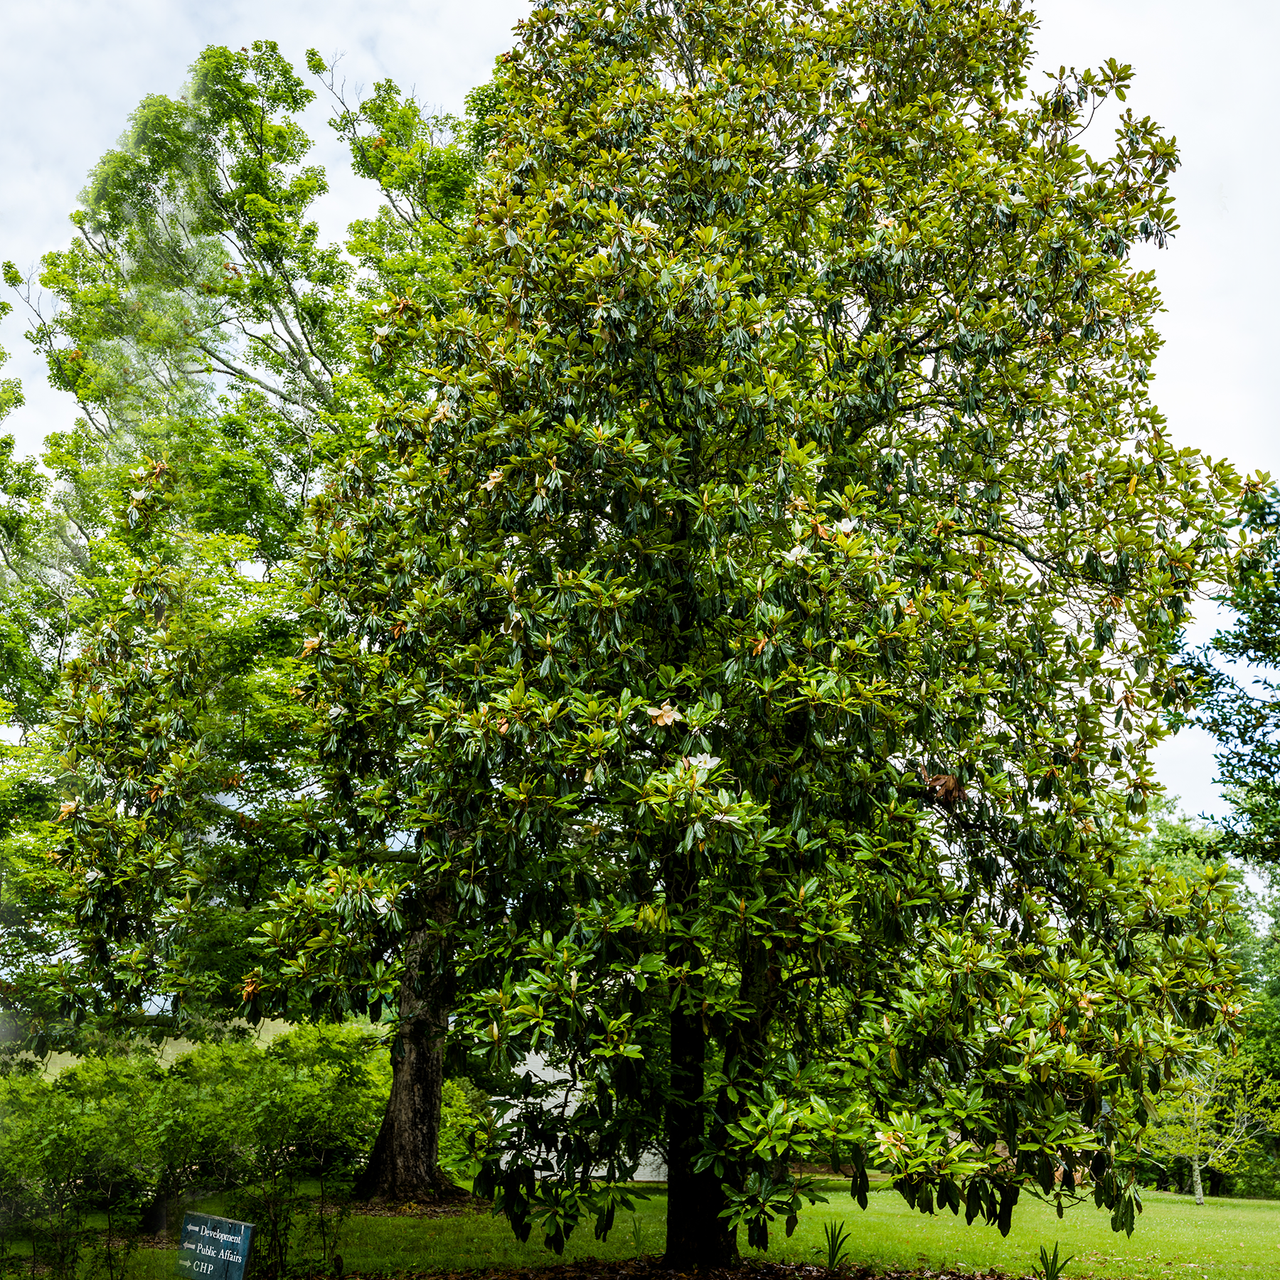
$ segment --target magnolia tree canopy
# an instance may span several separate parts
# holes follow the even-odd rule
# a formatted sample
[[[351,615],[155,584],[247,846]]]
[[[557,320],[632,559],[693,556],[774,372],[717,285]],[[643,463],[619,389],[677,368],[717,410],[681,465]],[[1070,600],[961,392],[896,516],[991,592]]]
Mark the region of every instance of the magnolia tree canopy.
[[[718,1263],[794,1218],[806,1187],[790,1167],[817,1158],[853,1167],[852,1192],[865,1202],[868,1165],[887,1167],[910,1202],[1007,1226],[1021,1190],[1069,1199],[1085,1169],[1118,1228],[1132,1229],[1137,1190],[1118,1162],[1166,1081],[1204,1038],[1226,1038],[1238,1009],[1234,972],[1205,941],[1230,903],[1213,871],[1188,882],[1124,859],[1152,782],[1147,751],[1188,691],[1171,656],[1191,594],[1227,574],[1238,477],[1170,444],[1148,395],[1159,296],[1128,250],[1174,228],[1167,184],[1177,153],[1152,122],[1123,109],[1114,139],[1081,146],[1093,110],[1129,88],[1127,66],[1027,85],[1033,17],[1016,2],[679,3],[566,1],[531,14],[498,79],[503,105],[470,231],[461,304],[440,322],[403,298],[378,343],[392,365],[426,349],[428,392],[391,402],[314,506],[305,610],[330,796],[345,825],[312,876],[281,899],[270,939],[316,980],[396,988],[372,941],[390,927],[414,939],[410,1013],[437,1035],[448,999],[498,1059],[550,1051],[576,1089],[572,1105],[512,1109],[477,1180],[525,1236],[536,1224],[557,1249],[585,1214],[606,1232],[641,1150],[658,1144],[669,1162],[668,1264]],[[343,927],[318,940],[313,921],[327,903],[341,903]]]

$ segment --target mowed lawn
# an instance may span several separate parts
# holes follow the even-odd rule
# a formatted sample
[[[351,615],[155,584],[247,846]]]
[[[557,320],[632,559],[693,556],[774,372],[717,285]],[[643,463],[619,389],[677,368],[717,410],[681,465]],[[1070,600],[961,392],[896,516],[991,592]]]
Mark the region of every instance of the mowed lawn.
[[[795,1238],[777,1251],[797,1260],[822,1242],[823,1224],[833,1218],[843,1221],[850,1234],[851,1260],[903,1267],[997,1269],[1012,1276],[1027,1276],[1038,1262],[1040,1245],[1074,1256],[1066,1276],[1104,1280],[1174,1276],[1280,1278],[1280,1202],[1215,1199],[1198,1209],[1192,1198],[1153,1192],[1144,1196],[1144,1208],[1131,1238],[1111,1231],[1109,1213],[1095,1209],[1091,1201],[1067,1210],[1059,1221],[1053,1208],[1024,1195],[1014,1213],[1011,1233],[1003,1239],[995,1229],[976,1222],[971,1227],[948,1211],[931,1217],[912,1211],[897,1193],[887,1189],[872,1193],[865,1213],[832,1187],[827,1205],[818,1205],[803,1216]]]
[[[1198,1209],[1189,1197],[1150,1192],[1132,1238],[1111,1232],[1108,1214],[1087,1203],[1068,1210],[1059,1222],[1052,1208],[1025,1196],[1016,1209],[1008,1238],[979,1222],[970,1227],[949,1212],[932,1217],[913,1212],[892,1189],[873,1190],[865,1213],[848,1197],[848,1183],[826,1184],[829,1202],[806,1209],[789,1241],[779,1227],[768,1256],[780,1261],[825,1262],[824,1225],[830,1221],[843,1222],[849,1233],[849,1262],[888,1268],[998,1270],[1012,1277],[1029,1277],[1042,1244],[1076,1256],[1064,1272],[1067,1280],[1152,1280],[1156,1277],[1280,1279],[1280,1202],[1218,1199]],[[542,1247],[538,1231],[522,1246],[502,1219],[480,1214],[449,1218],[352,1216],[344,1226],[340,1248],[346,1273],[505,1268],[528,1270],[560,1260]],[[606,1242],[595,1241],[590,1222],[575,1232],[562,1259],[621,1258],[662,1252],[664,1241],[665,1190],[652,1186],[634,1215],[621,1213]],[[172,1276],[172,1255],[143,1250],[132,1262],[137,1280],[158,1280]]]

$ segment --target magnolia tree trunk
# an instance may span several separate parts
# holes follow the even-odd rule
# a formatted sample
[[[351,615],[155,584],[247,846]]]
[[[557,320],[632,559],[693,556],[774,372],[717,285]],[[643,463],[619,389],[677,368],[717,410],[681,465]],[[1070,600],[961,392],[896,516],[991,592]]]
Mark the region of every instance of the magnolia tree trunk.
[[[737,1258],[736,1240],[719,1214],[726,1204],[719,1177],[713,1169],[696,1170],[696,1163],[703,1150],[705,1063],[706,1040],[699,1015],[676,1012],[671,1016],[671,1089],[667,1117],[668,1171],[667,1224],[665,1266],[677,1271],[730,1266]]]
[[[410,932],[405,944],[405,966],[399,1000],[399,1028],[392,1049],[392,1087],[382,1124],[367,1167],[356,1186],[356,1195],[394,1200],[435,1200],[459,1194],[456,1184],[438,1165],[444,1047],[448,1024],[448,976],[440,940],[442,927],[448,923],[442,894],[432,902],[434,920],[428,925]]]
[[[719,1215],[726,1203],[719,1176],[712,1167],[698,1171],[696,1165],[703,1152],[706,1117],[705,1070],[708,1036],[696,998],[673,983],[673,1005],[670,1017],[670,1082],[666,1121],[668,1156],[667,1236],[664,1266],[677,1271],[725,1267],[737,1260],[736,1235]],[[668,853],[668,899],[674,916],[690,905],[698,884],[690,864],[693,854]],[[684,938],[674,943],[672,961],[695,975],[704,962],[695,944]]]
[[[1204,1196],[1201,1173],[1201,1166],[1198,1156],[1193,1155],[1190,1160],[1193,1190],[1196,1204],[1202,1206],[1204,1202]]]

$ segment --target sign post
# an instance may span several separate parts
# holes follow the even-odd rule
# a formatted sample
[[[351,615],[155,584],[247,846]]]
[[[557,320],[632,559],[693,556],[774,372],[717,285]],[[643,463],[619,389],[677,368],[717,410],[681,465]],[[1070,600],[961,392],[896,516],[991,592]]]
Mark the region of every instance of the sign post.
[[[178,1275],[186,1280],[244,1280],[253,1232],[253,1224],[193,1213],[184,1216],[177,1263]]]

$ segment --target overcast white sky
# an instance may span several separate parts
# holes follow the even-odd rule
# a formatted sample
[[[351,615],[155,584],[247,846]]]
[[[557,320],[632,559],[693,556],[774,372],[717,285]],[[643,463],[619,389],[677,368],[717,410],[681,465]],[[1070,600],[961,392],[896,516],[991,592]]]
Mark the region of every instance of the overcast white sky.
[[[1280,7],[1265,0],[1222,0],[1212,7],[1186,0],[1040,0],[1039,66],[1097,66],[1109,56],[1134,65],[1138,77],[1128,105],[1159,120],[1179,140],[1185,164],[1174,182],[1182,228],[1169,250],[1143,259],[1156,267],[1168,310],[1154,391],[1178,441],[1229,458],[1243,469],[1280,472],[1272,362],[1280,337],[1274,298],[1280,293],[1280,240],[1274,233],[1280,179],[1274,123],[1274,50],[1280,46]],[[66,219],[93,163],[117,140],[133,107],[145,93],[178,91],[197,52],[210,43],[239,47],[270,38],[301,68],[306,48],[343,56],[342,71],[353,86],[389,77],[430,103],[460,112],[466,90],[488,78],[494,56],[511,46],[510,27],[529,8],[525,0],[234,0],[0,0],[0,256],[25,269],[70,237]],[[0,325],[0,343],[11,355],[4,373],[22,376],[29,404],[4,423],[24,452],[36,452],[44,435],[73,416],[69,398],[41,389],[42,371],[26,352],[17,313]],[[1192,813],[1218,808],[1210,749],[1204,737],[1186,733],[1160,750],[1160,776]],[[315,107],[310,121],[316,154],[336,181],[320,212],[323,228],[333,240],[363,207],[358,179],[342,180],[344,156],[327,141],[323,107]]]

